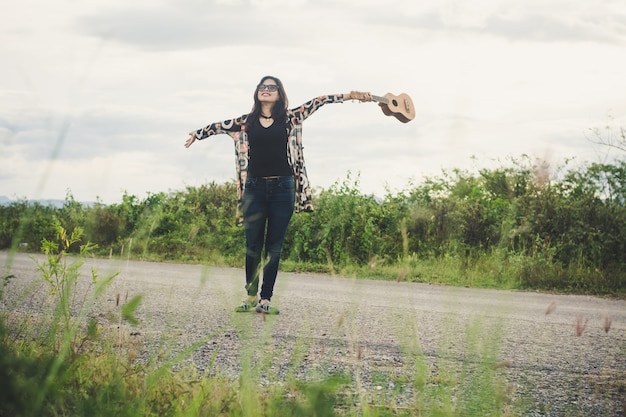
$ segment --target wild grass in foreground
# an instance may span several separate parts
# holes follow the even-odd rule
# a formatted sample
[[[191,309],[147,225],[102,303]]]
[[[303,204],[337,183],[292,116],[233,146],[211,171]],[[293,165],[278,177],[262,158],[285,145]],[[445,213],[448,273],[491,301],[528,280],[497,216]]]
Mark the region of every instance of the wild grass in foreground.
[[[0,415],[20,417],[39,416],[238,416],[371,416],[489,416],[516,415],[510,411],[492,366],[475,363],[476,369],[453,370],[449,364],[438,376],[432,376],[424,363],[416,365],[414,376],[401,376],[378,373],[372,377],[386,384],[392,380],[395,387],[391,393],[365,394],[353,386],[354,376],[348,373],[322,376],[318,379],[304,381],[293,378],[280,382],[272,379],[260,386],[252,376],[256,371],[251,367],[244,367],[241,379],[235,380],[220,376],[203,377],[191,366],[175,372],[150,364],[137,363],[133,358],[131,346],[124,356],[105,341],[72,355],[61,357],[35,341],[16,343],[3,323],[1,330],[0,361]],[[411,402],[399,404],[394,396],[406,396],[408,391]]]
[[[303,364],[312,346],[304,328],[296,343],[286,374],[279,375],[273,366],[280,353],[273,349],[255,349],[242,342],[239,379],[224,375],[213,362],[204,375],[187,359],[214,336],[210,335],[176,352],[141,356],[146,349],[141,342],[128,337],[141,297],[135,297],[104,317],[94,314],[90,309],[118,274],[102,277],[93,268],[87,278],[81,271],[83,257],[89,254],[90,244],[82,246],[78,257],[66,257],[67,248],[80,242],[80,228],[69,234],[60,225],[57,229],[58,242],[43,241],[44,261],[35,261],[47,297],[41,310],[6,309],[0,316],[0,416],[24,417],[69,416],[218,416],[264,417],[269,416],[351,416],[374,417],[397,416],[522,416],[529,406],[512,401],[514,394],[503,376],[510,365],[498,357],[504,323],[480,318],[470,319],[464,327],[455,322],[445,326],[436,358],[429,357],[421,350],[418,318],[411,325],[396,319],[399,328],[393,329],[402,349],[402,371],[380,367],[366,368],[360,347],[356,346],[355,354],[339,368],[332,368],[334,354],[318,355],[319,366],[303,372]],[[232,321],[242,341],[254,341],[255,346],[273,344],[272,321],[268,318],[260,334],[250,327],[252,322],[240,316]],[[5,288],[16,276],[6,272],[0,293],[5,298]],[[447,356],[445,352],[450,345],[462,346],[460,355]],[[582,318],[576,327],[578,337],[584,332],[586,323]],[[603,322],[605,332],[610,332],[611,322],[608,315]],[[79,291],[79,281],[87,282],[88,292]],[[549,305],[546,315],[555,308]]]
[[[42,246],[45,256],[44,262],[35,261],[47,291],[46,301],[50,311],[4,311],[0,317],[0,416],[24,417],[67,416],[212,416],[264,417],[269,416],[449,416],[470,415],[491,416],[514,415],[494,366],[493,350],[497,344],[497,335],[491,343],[478,343],[480,330],[468,328],[468,359],[458,370],[453,362],[441,361],[435,376],[419,348],[406,339],[406,361],[413,364],[413,371],[400,375],[376,369],[367,376],[380,386],[393,387],[379,392],[365,392],[358,356],[353,365],[341,371],[329,372],[323,365],[304,377],[296,371],[308,347],[303,336],[292,358],[291,371],[282,377],[270,372],[264,375],[265,383],[259,385],[259,376],[273,360],[270,353],[262,353],[266,357],[252,358],[260,352],[242,350],[240,379],[229,378],[217,372],[202,376],[193,364],[185,365],[185,361],[204,340],[173,354],[173,359],[164,362],[158,357],[139,358],[139,351],[144,348],[120,333],[135,322],[134,314],[142,298],[137,297],[120,306],[104,320],[89,310],[118,274],[102,278],[92,269],[86,296],[77,290],[84,256],[88,256],[92,245],[82,245],[79,257],[65,257],[69,247],[80,242],[81,229],[69,233],[57,225],[58,242],[44,241]],[[238,325],[238,331],[245,337],[245,326]],[[261,337],[271,340],[271,332],[267,331]],[[12,276],[6,275],[5,287]]]
[[[281,354],[274,349],[256,349],[250,347],[273,344],[272,321],[268,318],[260,335],[249,321],[240,316],[232,321],[242,342],[239,379],[223,373],[214,361],[204,374],[188,358],[214,336],[210,335],[178,351],[141,355],[145,350],[143,343],[128,337],[141,298],[137,296],[103,317],[89,310],[118,274],[101,278],[94,269],[86,279],[88,292],[79,291],[79,281],[85,283],[82,258],[89,254],[90,245],[83,246],[78,257],[66,257],[67,248],[80,242],[80,229],[68,234],[58,226],[58,242],[44,241],[45,261],[36,262],[47,296],[43,308],[26,311],[10,308],[0,314],[0,416],[24,417],[71,416],[212,416],[268,417],[273,416],[359,416],[363,417],[408,416],[522,416],[532,405],[519,403],[504,376],[511,363],[499,359],[498,352],[503,342],[503,322],[477,317],[460,326],[456,323],[445,324],[436,358],[422,351],[417,317],[412,324],[396,320],[398,327],[393,329],[402,350],[402,370],[367,366],[360,348],[355,345],[354,355],[339,367],[333,367],[334,354],[318,355],[319,366],[308,368],[303,365],[312,347],[305,328],[297,341],[285,374],[280,374],[274,365]],[[17,277],[6,271],[0,293],[6,298],[5,287]],[[450,345],[461,346],[460,355],[445,355]],[[586,329],[582,318],[575,328],[579,337]],[[606,334],[612,327],[608,315],[602,323]],[[545,313],[549,314],[556,308],[551,305]],[[3,299],[3,305],[16,305]]]

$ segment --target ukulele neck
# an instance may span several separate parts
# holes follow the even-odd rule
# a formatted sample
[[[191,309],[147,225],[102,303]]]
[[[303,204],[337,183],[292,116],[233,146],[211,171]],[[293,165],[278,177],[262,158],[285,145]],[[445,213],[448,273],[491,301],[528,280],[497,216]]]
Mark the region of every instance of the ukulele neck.
[[[372,95],[372,99],[375,101],[385,104],[389,104],[389,100],[387,97],[383,97],[374,95]]]

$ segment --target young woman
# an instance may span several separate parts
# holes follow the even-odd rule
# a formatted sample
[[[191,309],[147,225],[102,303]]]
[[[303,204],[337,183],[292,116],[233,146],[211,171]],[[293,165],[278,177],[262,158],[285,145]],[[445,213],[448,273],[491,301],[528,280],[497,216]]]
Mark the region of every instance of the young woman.
[[[237,211],[238,223],[244,225],[246,241],[246,254],[245,265],[247,298],[234,310],[238,312],[250,311],[254,308],[258,313],[278,314],[279,310],[270,304],[278,270],[283,242],[293,211],[312,211],[311,190],[305,168],[302,147],[302,122],[324,104],[342,102],[347,99],[372,100],[371,93],[356,92],[321,96],[309,101],[297,108],[289,109],[287,96],[281,80],[272,76],[264,76],[256,87],[254,95],[254,104],[251,112],[237,118],[214,123],[190,133],[185,143],[186,149],[195,142],[216,134],[227,133],[234,141],[237,163],[236,167],[237,177],[238,203]],[[258,295],[259,278],[263,247],[265,251],[261,291]]]

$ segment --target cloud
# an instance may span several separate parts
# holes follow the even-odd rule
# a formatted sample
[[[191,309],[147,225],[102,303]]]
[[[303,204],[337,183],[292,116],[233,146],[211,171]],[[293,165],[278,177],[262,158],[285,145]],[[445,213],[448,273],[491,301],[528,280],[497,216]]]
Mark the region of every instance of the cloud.
[[[446,1],[415,6],[404,13],[399,13],[393,8],[379,9],[374,17],[369,13],[366,18],[368,24],[399,28],[410,29],[421,36],[414,36],[414,41],[421,43],[426,42],[437,34],[445,33],[446,35],[491,37],[513,41],[548,42],[592,42],[621,45],[626,44],[626,14],[618,6],[605,2],[597,7],[576,7],[568,2],[537,2],[527,1],[522,4],[511,1],[484,0],[480,2]]]
[[[107,9],[80,18],[76,24],[79,31],[88,35],[151,51],[189,50],[236,46],[272,45],[292,43],[299,38],[300,31],[294,31],[289,18],[285,19],[289,12],[284,10],[280,19],[275,9],[256,8],[213,4],[209,4],[205,6],[181,7],[177,4],[163,4],[159,7]],[[213,57],[218,62],[227,62],[230,57],[226,55]]]
[[[626,44],[626,27],[623,20],[614,27],[604,16],[592,15],[587,17],[551,15],[529,14],[522,16],[509,17],[503,16],[492,16],[487,20],[483,30],[511,40],[522,40],[538,42],[592,42],[618,44]]]
[[[470,165],[474,154],[479,162],[521,153],[584,157],[589,148],[583,137],[586,129],[599,125],[609,111],[624,125],[624,45],[626,22],[623,6],[617,0],[575,4],[564,0],[503,0],[414,2],[403,0],[196,0],[136,2],[98,0],[82,3],[38,2],[40,13],[33,14],[31,4],[16,2],[1,18],[0,31],[6,40],[0,47],[7,65],[0,67],[0,187],[6,195],[19,190],[32,194],[41,180],[46,182],[45,197],[61,198],[69,187],[82,202],[99,196],[114,202],[124,188],[135,194],[212,181],[231,181],[235,174],[233,143],[225,134],[183,148],[187,132],[215,121],[241,115],[249,110],[254,86],[263,74],[275,74],[285,82],[292,107],[318,95],[360,89],[378,94],[406,92],[413,97],[417,118],[408,125],[383,115],[375,104],[346,103],[326,106],[304,123],[306,164],[314,187],[327,187],[350,172],[360,173],[362,188],[380,194],[381,184],[406,185],[407,178]]]

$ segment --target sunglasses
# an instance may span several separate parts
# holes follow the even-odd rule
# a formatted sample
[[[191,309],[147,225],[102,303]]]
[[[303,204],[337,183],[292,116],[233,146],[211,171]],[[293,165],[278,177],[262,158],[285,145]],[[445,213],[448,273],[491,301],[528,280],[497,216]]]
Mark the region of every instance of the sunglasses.
[[[273,92],[278,91],[278,86],[276,85],[271,85],[273,84],[268,85],[264,84],[261,84],[257,86],[257,90],[259,91],[263,91],[266,90],[270,92]]]

